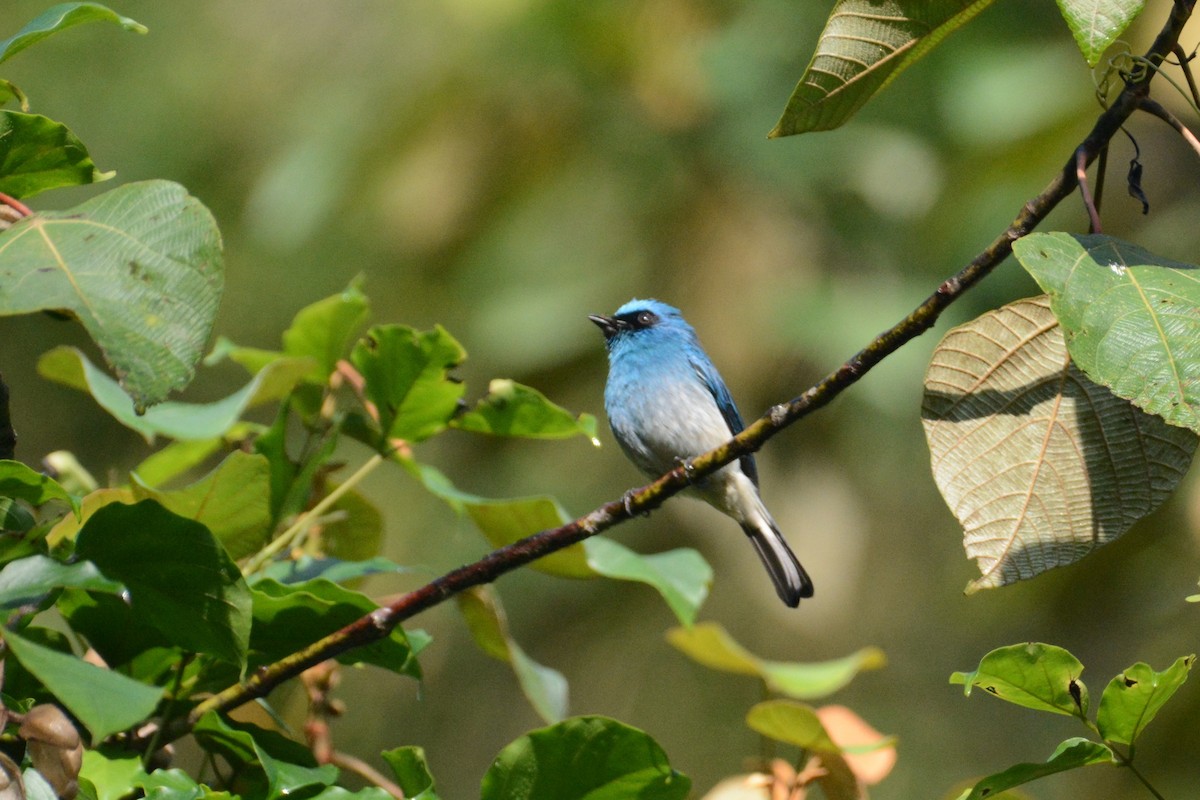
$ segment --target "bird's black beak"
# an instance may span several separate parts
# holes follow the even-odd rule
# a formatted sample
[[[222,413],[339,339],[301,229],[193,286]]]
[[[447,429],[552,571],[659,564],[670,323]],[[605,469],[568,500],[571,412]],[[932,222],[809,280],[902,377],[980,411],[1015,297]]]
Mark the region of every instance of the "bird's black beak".
[[[601,315],[590,314],[587,318],[598,326],[603,333],[606,339],[609,339],[615,335],[620,328],[620,321],[614,318]]]

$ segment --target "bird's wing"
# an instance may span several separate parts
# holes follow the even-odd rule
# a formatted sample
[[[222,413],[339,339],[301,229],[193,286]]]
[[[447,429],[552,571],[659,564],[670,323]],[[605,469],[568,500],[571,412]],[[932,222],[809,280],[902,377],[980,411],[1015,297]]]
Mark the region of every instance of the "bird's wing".
[[[744,423],[728,389],[712,363],[706,359],[692,360],[692,365],[701,380],[711,393],[716,404],[729,428],[732,437],[744,430]],[[757,470],[753,455],[746,455],[739,460],[743,472],[757,487],[758,483]]]

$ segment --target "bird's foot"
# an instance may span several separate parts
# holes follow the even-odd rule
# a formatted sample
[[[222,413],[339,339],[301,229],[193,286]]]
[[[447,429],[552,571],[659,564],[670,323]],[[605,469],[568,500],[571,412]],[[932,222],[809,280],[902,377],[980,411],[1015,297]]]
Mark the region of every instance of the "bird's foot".
[[[685,477],[689,484],[693,483],[692,475],[695,469],[690,459],[686,459],[681,457],[675,457],[675,463],[683,468]]]
[[[625,511],[628,516],[632,518],[637,514],[633,507],[633,501],[637,493],[633,488],[624,493],[622,500]],[[651,511],[648,510],[641,512],[641,516],[649,517]]]

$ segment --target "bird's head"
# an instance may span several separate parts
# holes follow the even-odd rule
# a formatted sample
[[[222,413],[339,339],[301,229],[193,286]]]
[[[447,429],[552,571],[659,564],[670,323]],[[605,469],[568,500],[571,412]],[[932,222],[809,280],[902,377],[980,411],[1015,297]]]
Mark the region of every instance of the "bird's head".
[[[589,319],[599,327],[605,336],[607,346],[611,349],[619,343],[655,339],[665,335],[693,338],[694,334],[678,309],[660,301],[651,299],[633,299],[623,305],[611,316],[589,315]]]

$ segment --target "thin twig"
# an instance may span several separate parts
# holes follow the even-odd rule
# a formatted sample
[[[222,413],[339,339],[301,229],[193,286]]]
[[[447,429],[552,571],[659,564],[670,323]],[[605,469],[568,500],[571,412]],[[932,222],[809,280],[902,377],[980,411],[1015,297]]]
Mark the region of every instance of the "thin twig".
[[[1179,133],[1198,155],[1200,155],[1200,139],[1166,108],[1150,97],[1145,97],[1139,105],[1139,109],[1148,113],[1164,121]]]
[[[662,505],[665,500],[732,461],[760,449],[766,441],[796,421],[826,405],[886,357],[933,326],[943,310],[990,272],[1010,254],[1013,242],[1028,233],[1077,187],[1075,153],[1038,196],[1026,202],[1014,220],[998,237],[958,273],[941,284],[923,303],[817,384],[789,402],[777,405],[730,441],[669,472],[652,483],[608,503],[563,526],[538,533],[491,552],[477,562],[457,568],[317,642],[270,665],[198,704],[176,733],[181,735],[209,711],[227,711],[266,694],[284,681],[329,658],[386,637],[400,623],[466,589],[490,582],[510,571]],[[1156,70],[1147,69],[1130,78],[1112,106],[1103,112],[1080,147],[1086,167],[1145,99]],[[1170,53],[1194,7],[1195,0],[1176,0],[1169,18],[1148,51],[1146,62],[1157,65]]]
[[[1193,103],[1200,108],[1200,90],[1198,88],[1191,69],[1190,64],[1195,55],[1188,56],[1181,44],[1177,44],[1171,49],[1178,59],[1180,68],[1184,75],[1191,94]]]
[[[1094,202],[1088,183],[1086,170],[1089,162],[1088,154],[1082,144],[1075,152],[1075,176],[1085,208],[1088,214],[1090,233],[1097,234],[1102,232],[1102,227],[1098,211]]]

